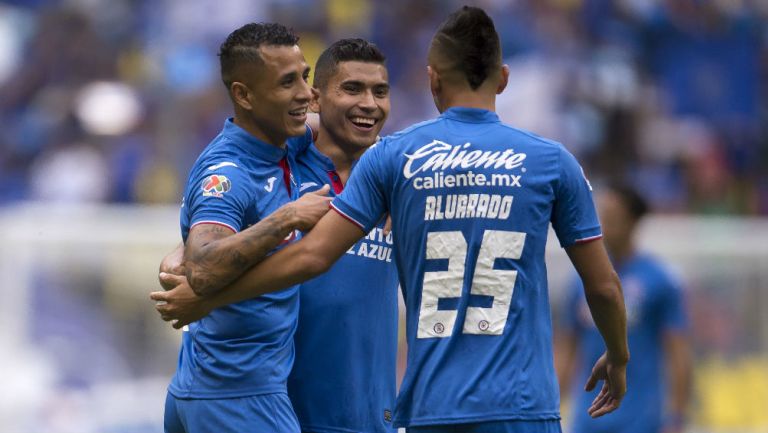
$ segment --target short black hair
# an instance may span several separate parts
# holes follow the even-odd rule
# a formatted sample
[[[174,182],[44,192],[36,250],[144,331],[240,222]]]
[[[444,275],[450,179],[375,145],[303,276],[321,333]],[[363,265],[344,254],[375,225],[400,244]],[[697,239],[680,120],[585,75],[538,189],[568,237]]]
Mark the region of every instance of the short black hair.
[[[316,64],[313,82],[313,86],[317,88],[321,88],[325,86],[330,78],[336,71],[339,63],[349,61],[355,61],[375,63],[384,65],[386,61],[386,57],[375,44],[360,38],[349,38],[342,39],[334,43],[325,50],[320,55]]]
[[[610,181],[606,186],[608,191],[610,191],[618,196],[626,209],[635,221],[638,221],[650,211],[648,202],[638,190],[628,183],[620,181]]]
[[[220,46],[219,54],[222,80],[228,89],[234,81],[233,77],[238,67],[245,63],[258,63],[262,61],[257,49],[262,45],[292,46],[298,43],[299,38],[292,30],[279,23],[249,23],[233,31]]]
[[[482,85],[495,68],[499,67],[501,63],[501,52],[499,36],[492,20],[483,9],[469,6],[465,6],[452,14],[441,24],[432,40],[432,49],[437,51],[442,59],[452,61],[448,68],[458,70],[465,76],[472,90],[475,90]]]

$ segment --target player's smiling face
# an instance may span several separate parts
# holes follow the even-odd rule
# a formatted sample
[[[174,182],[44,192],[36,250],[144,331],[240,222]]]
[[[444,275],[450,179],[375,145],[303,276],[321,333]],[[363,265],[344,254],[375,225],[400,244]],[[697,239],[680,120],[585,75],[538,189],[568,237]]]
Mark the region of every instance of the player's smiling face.
[[[390,110],[388,75],[385,67],[377,63],[354,61],[345,61],[338,64],[334,73],[322,89],[313,89],[315,96],[312,103],[312,109],[320,113],[321,128],[331,136],[336,144],[345,147],[366,148],[373,144],[381,130]]]
[[[281,146],[287,137],[305,134],[306,115],[311,96],[310,88],[307,81],[310,70],[298,46],[281,46],[267,45],[259,48],[259,52],[262,62],[252,67],[246,83],[250,91],[248,100],[250,107],[245,107],[249,112],[252,122],[268,142]]]

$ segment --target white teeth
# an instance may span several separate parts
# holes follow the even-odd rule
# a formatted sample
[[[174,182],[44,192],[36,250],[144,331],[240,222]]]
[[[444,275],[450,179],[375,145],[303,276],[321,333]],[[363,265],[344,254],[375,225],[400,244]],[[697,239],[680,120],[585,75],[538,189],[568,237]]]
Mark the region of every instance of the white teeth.
[[[303,109],[291,111],[288,113],[291,115],[297,116],[306,114],[307,113],[307,109],[305,108]]]
[[[369,126],[373,126],[376,122],[375,119],[360,117],[354,117],[350,120],[354,123],[364,124]]]

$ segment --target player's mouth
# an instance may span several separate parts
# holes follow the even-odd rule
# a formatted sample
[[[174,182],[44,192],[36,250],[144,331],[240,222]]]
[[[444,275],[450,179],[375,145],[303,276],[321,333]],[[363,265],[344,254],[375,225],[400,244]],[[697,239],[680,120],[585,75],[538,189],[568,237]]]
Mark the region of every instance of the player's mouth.
[[[299,108],[288,112],[289,115],[296,120],[301,122],[305,122],[307,117],[307,111],[308,107],[304,106],[306,107]]]
[[[379,121],[378,119],[370,117],[360,116],[353,116],[348,118],[355,128],[365,132],[369,132],[373,130],[375,126]]]

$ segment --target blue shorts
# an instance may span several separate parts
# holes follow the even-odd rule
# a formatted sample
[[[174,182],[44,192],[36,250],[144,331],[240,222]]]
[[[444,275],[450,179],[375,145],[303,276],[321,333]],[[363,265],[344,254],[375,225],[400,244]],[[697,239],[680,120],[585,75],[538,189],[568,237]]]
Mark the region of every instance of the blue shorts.
[[[559,420],[523,421],[498,421],[443,425],[427,426],[418,426],[406,428],[406,433],[562,433],[560,422]]]
[[[280,433],[300,433],[299,424],[289,399],[286,393],[276,393],[238,398],[218,399],[179,399],[168,393],[166,399],[164,421],[164,433],[240,433],[247,432]]]

